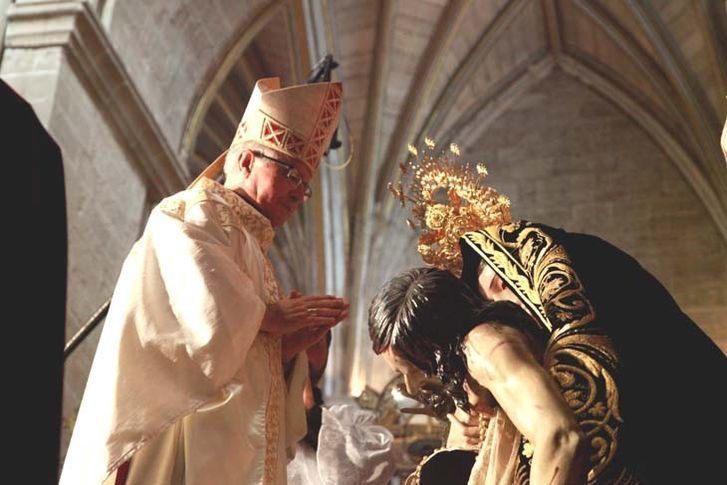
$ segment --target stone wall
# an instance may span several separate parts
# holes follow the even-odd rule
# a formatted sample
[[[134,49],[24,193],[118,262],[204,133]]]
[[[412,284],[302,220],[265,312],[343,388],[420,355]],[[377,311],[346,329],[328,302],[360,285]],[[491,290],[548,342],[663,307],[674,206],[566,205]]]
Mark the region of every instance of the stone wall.
[[[32,105],[40,119],[61,148],[64,161],[68,225],[68,284],[66,338],[70,338],[111,295],[122,263],[144,224],[151,202],[182,186],[185,174],[148,107],[149,102],[137,93],[137,80],[129,77],[126,67],[110,42],[93,3],[66,1],[40,3],[22,0],[10,6],[9,15],[4,15],[9,2],[3,2],[3,26],[7,25],[0,76]],[[100,332],[96,329],[66,362],[64,380],[62,447],[64,452],[86,382]],[[190,85],[185,90],[194,93],[201,74],[193,78],[184,78]],[[144,63],[155,64],[156,52],[147,48]],[[185,114],[191,101],[187,98],[183,107]],[[210,70],[209,64],[199,66],[200,71]]]
[[[683,309],[727,353],[727,245],[700,200],[662,149],[627,114],[576,79],[557,69],[518,99],[501,115],[480,128],[473,144],[465,148],[462,158],[469,161],[484,161],[489,171],[488,183],[511,199],[513,218],[540,222],[571,231],[590,233],[605,239],[633,256],[665,285]],[[404,223],[408,213],[397,210],[388,221],[379,221],[372,253],[377,264],[370,271],[369,288],[365,289],[366,305],[383,283],[397,273],[423,263],[415,251],[415,241]],[[354,391],[362,391],[365,384],[379,392],[394,375],[380,357],[374,357],[367,337],[365,343],[356,349],[361,371],[351,377]]]
[[[606,239],[633,256],[665,285],[683,309],[727,352],[727,246],[704,207],[665,152],[625,113],[576,80],[559,71],[555,72],[517,101],[506,113],[489,125],[464,155],[465,159],[484,160],[488,167],[490,184],[512,199],[513,217],[545,223],[572,231],[590,233]]]
[[[116,139],[105,118],[68,65],[64,63],[61,68],[56,93],[57,100],[48,128],[63,150],[67,200],[68,234],[68,280],[67,339],[87,320],[112,293],[123,260],[131,247],[146,219],[146,203],[147,191],[144,181],[129,163],[124,149]],[[96,331],[74,353],[66,362],[64,384],[64,415],[68,418],[63,429],[63,441],[69,438],[70,424],[80,402],[100,332]]]
[[[172,148],[179,149],[190,108],[196,100],[202,83],[210,73],[210,67],[218,64],[232,40],[236,39],[255,18],[269,5],[282,3],[274,0],[202,0],[126,0],[115,2],[107,28],[109,39]]]

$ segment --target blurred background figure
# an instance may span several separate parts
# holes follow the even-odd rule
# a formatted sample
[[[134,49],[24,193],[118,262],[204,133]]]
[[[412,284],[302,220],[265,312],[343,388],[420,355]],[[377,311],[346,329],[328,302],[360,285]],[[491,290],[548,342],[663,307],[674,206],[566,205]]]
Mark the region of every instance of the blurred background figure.
[[[0,80],[0,125],[3,129],[5,163],[9,166],[23,166],[21,173],[30,173],[30,217],[25,221],[31,231],[17,239],[10,237],[10,260],[16,260],[10,267],[23,264],[22,273],[8,272],[19,277],[7,285],[6,301],[14,302],[31,299],[18,319],[8,318],[12,323],[9,334],[14,337],[5,341],[10,352],[21,341],[33,351],[16,361],[23,370],[21,376],[24,383],[23,409],[18,411],[23,416],[24,432],[14,440],[22,450],[22,455],[32,460],[32,466],[25,469],[23,481],[30,483],[56,483],[59,463],[62,391],[63,387],[63,351],[65,336],[67,252],[66,205],[62,155],[58,146],[39,121],[32,107],[6,83]]]

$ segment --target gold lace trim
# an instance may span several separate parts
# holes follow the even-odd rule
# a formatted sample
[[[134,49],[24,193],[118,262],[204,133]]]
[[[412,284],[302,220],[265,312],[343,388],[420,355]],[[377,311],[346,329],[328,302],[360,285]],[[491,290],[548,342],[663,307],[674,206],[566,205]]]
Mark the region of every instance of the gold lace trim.
[[[256,238],[264,252],[268,250],[272,244],[274,237],[274,232],[269,220],[237,194],[218,183],[208,178],[202,178],[195,186],[193,190],[198,188],[203,191],[213,194],[221,198],[226,202],[233,214],[237,218],[236,222],[231,216],[229,219],[231,225],[235,226],[239,224]]]
[[[159,205],[160,210],[184,222],[186,209],[196,204],[208,201],[215,202],[215,210],[220,224],[226,228],[231,227],[240,230],[245,230],[255,237],[264,252],[268,250],[272,244],[274,237],[274,232],[269,220],[234,192],[226,188],[220,184],[208,178],[202,178],[194,187],[164,199]]]
[[[273,266],[271,262],[267,256],[264,256],[264,282],[268,296],[269,302],[274,302],[280,300],[282,296],[277,280]]]
[[[175,194],[174,196],[167,197],[160,202],[158,208],[163,212],[171,216],[183,221],[185,216],[186,209],[186,205],[185,201],[180,198],[179,194]]]
[[[422,458],[414,471],[405,480],[404,485],[419,485],[421,480],[421,474],[424,466],[431,458],[440,453],[454,450],[463,449],[461,448],[448,447],[436,448],[432,453],[423,457]],[[490,417],[480,414],[479,413],[478,418],[479,446],[480,448],[484,442],[487,431],[490,421]],[[444,441],[446,444],[446,435]],[[469,450],[473,452],[477,450]]]

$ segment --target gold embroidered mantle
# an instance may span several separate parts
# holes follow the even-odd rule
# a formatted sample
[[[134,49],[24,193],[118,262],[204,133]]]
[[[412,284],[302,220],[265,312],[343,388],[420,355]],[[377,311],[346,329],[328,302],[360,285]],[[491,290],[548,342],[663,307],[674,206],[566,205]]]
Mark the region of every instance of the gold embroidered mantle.
[[[610,483],[622,483],[628,479],[621,470],[608,469],[618,450],[618,435],[622,420],[619,409],[619,397],[616,379],[618,360],[613,344],[597,325],[595,312],[564,248],[538,226],[524,222],[514,223],[466,233],[461,242],[465,266],[471,272],[480,259],[504,279],[536,317],[537,325],[550,334],[543,357],[543,363],[558,383],[565,399],[577,418],[591,445],[591,468],[588,475],[589,483],[606,480]],[[528,473],[517,473],[524,479]]]

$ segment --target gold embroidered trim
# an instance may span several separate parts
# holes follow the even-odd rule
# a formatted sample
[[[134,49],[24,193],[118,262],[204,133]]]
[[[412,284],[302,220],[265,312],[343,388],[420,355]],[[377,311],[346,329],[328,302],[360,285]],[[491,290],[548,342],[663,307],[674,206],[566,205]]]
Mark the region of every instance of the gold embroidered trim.
[[[273,302],[277,301],[282,298],[282,295],[276,278],[274,269],[271,262],[267,256],[264,256],[264,282],[266,290],[268,294],[269,301]]]
[[[432,458],[441,453],[465,449],[459,448],[455,448],[441,447],[433,450],[430,454],[423,457],[422,458],[414,471],[404,480],[404,485],[420,485],[421,475],[423,468]],[[475,451],[473,450],[464,450],[467,451]]]
[[[613,460],[618,448],[618,433],[622,420],[620,413],[618,387],[614,378],[618,364],[617,356],[611,340],[602,334],[596,322],[596,314],[564,248],[558,244],[538,226],[523,222],[519,222],[465,234],[464,240],[495,272],[507,282],[538,318],[538,323],[549,330],[550,336],[544,353],[543,364],[555,378],[566,401],[574,413],[592,448],[589,482],[595,481]],[[524,470],[528,466],[522,462],[523,468],[518,468],[516,482],[527,479]]]
[[[280,410],[283,405],[283,394],[282,390],[283,382],[282,359],[281,338],[267,334],[261,333],[257,336],[262,339],[267,353],[271,384],[266,409],[266,443],[263,484],[275,484],[276,480],[278,464],[278,453],[280,430]],[[274,302],[280,299],[281,295],[272,265],[267,257],[264,257],[264,282],[267,293],[268,303]]]
[[[208,178],[202,178],[191,188],[162,200],[159,205],[159,209],[165,213],[184,222],[187,208],[203,202],[213,202],[218,220],[223,227],[247,231],[255,237],[264,252],[268,250],[272,244],[275,235],[270,221],[261,214],[237,194],[218,183]]]
[[[494,240],[484,231],[476,231],[464,234],[463,238],[474,251],[478,253],[483,260],[487,260],[494,271],[502,278],[509,283],[513,289],[539,319],[539,323],[548,331],[552,331],[552,327],[548,319],[534,284],[529,274],[498,242]]]
[[[164,199],[160,202],[159,207],[160,210],[168,215],[169,215],[183,221],[185,216],[186,206],[185,201],[180,198],[176,196],[172,196]]]
[[[280,428],[280,409],[282,405],[282,384],[283,378],[282,371],[281,338],[266,334],[259,334],[259,338],[264,338],[264,344],[268,358],[269,370],[271,378],[271,382],[266,411],[266,424],[265,428],[266,438],[266,443],[263,484],[276,484]]]
[[[245,230],[253,235],[258,241],[263,251],[267,251],[272,244],[274,237],[274,232],[269,220],[261,214],[241,197],[217,182],[207,178],[202,178],[190,191],[203,200],[216,200],[209,197],[210,194],[219,197],[225,204],[217,204],[218,217],[223,225]]]

